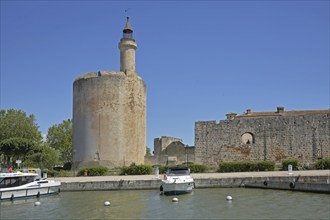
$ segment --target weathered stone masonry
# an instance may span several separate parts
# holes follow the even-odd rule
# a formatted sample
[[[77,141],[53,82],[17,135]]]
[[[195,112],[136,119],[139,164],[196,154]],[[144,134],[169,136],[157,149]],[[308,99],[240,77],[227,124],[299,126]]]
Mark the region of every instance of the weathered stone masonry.
[[[269,160],[280,161],[287,158],[293,158],[298,159],[301,164],[307,165],[319,158],[330,156],[330,110],[288,111],[284,111],[284,107],[278,107],[277,112],[252,112],[248,109],[246,113],[236,116],[235,112],[227,114],[227,119],[219,122],[213,121],[195,122],[195,162],[201,164],[206,164],[210,166],[216,166],[219,162],[234,161],[248,161]]]
[[[183,143],[183,140],[178,138],[172,137],[163,136],[160,138],[155,138],[154,141],[154,155],[152,156],[146,156],[145,159],[145,164],[154,165],[171,165],[187,163],[194,163],[195,159],[195,149],[193,146],[189,146]]]
[[[135,52],[137,45],[133,37],[133,31],[127,17],[127,21],[123,31],[123,36],[118,44],[120,51],[120,71],[103,71],[93,72],[79,76],[74,82],[73,87],[73,163],[74,169],[84,166],[99,165],[111,167],[130,165],[132,163],[143,164],[146,150],[146,84],[137,73],[135,67]]]

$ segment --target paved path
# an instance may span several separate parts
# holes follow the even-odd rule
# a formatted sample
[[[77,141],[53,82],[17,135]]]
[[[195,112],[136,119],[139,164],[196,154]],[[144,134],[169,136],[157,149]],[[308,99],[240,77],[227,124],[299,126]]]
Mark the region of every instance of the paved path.
[[[270,172],[247,172],[225,173],[193,173],[192,175],[194,179],[220,179],[233,178],[256,177],[276,177],[289,176],[288,171],[274,171]],[[158,179],[156,175],[122,175],[120,176],[107,176],[85,177],[57,177],[56,179],[64,183],[81,182],[96,182],[109,181],[132,180],[153,180]],[[293,171],[293,176],[328,176],[330,179],[330,170],[310,170],[306,171]],[[163,175],[159,175],[159,179],[162,179]]]

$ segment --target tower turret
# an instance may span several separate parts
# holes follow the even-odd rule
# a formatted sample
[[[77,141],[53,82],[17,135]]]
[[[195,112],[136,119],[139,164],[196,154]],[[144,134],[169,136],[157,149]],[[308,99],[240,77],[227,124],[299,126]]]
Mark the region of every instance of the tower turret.
[[[126,73],[126,75],[136,75],[135,64],[135,51],[137,47],[137,45],[133,37],[133,30],[130,24],[129,17],[127,17],[127,20],[125,26],[123,30],[123,36],[120,41],[119,43],[120,55],[120,71]]]

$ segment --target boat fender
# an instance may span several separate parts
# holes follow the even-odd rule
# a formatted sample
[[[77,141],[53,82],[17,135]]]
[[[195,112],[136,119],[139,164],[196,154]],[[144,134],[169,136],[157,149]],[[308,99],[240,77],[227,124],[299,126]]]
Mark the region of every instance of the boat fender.
[[[193,184],[193,188],[196,188],[195,183],[194,181]]]
[[[295,188],[295,183],[294,182],[290,182],[289,186],[290,186],[291,189]]]
[[[61,188],[58,188],[58,192],[59,194],[61,190],[59,189]]]
[[[12,194],[10,200],[13,201],[14,199],[14,194]]]
[[[37,193],[37,198],[41,197],[40,196],[40,192]]]
[[[263,183],[264,186],[267,186],[268,184],[267,180],[266,182],[265,180]]]

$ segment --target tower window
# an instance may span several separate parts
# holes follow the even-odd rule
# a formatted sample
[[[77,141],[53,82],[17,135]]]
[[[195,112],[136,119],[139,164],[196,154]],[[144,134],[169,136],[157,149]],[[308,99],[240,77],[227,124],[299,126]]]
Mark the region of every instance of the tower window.
[[[133,33],[132,32],[130,33],[123,33],[123,38],[128,38],[133,39]]]

